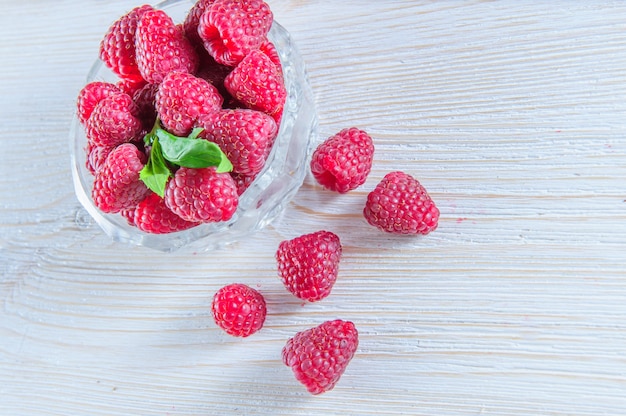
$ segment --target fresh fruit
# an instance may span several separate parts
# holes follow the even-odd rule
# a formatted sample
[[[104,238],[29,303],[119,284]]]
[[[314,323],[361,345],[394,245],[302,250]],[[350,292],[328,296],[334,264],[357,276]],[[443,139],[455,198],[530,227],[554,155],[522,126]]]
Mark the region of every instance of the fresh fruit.
[[[175,25],[171,17],[161,10],[153,10],[142,13],[137,26],[135,43],[136,49],[136,59],[139,70],[143,78],[150,83],[161,83],[168,73],[176,71],[194,73],[198,65],[198,57],[192,45],[184,35],[182,28]]]
[[[155,123],[157,117],[156,104],[156,96],[160,84],[146,84],[134,93],[133,99],[138,109],[138,117],[141,121],[145,129],[150,130]]]
[[[145,164],[145,154],[138,149],[134,144],[126,143],[119,146],[112,150],[96,174],[92,194],[92,198],[97,207],[105,213],[115,213],[125,209],[133,208],[148,194],[148,190],[144,183],[139,179],[139,173]]]
[[[147,11],[155,10],[149,5],[143,5],[133,9],[113,23],[104,37],[101,42],[99,55],[101,60],[116,74],[122,79],[137,83],[144,81],[136,62],[135,35],[139,19]]]
[[[77,101],[77,113],[79,121],[84,125],[91,115],[97,104],[103,99],[111,95],[120,93],[121,91],[117,86],[111,83],[99,81],[93,81],[84,86],[79,93]]]
[[[155,193],[150,192],[147,197],[142,200],[137,206],[134,211],[133,220],[134,225],[141,230],[153,234],[165,234],[185,230],[194,227],[200,223],[186,221],[175,214],[166,206],[164,200]]]
[[[227,221],[233,216],[238,205],[238,197],[236,184],[229,173],[217,173],[215,167],[196,169],[182,167],[176,171],[174,177],[170,179],[165,190],[164,200],[167,207],[186,221],[197,222],[210,222]]]
[[[317,395],[333,389],[346,369],[358,348],[358,331],[351,321],[334,320],[325,322],[318,326],[298,333],[286,343],[282,351],[282,359],[284,364],[291,368],[297,380],[305,386],[310,393]]]
[[[98,146],[88,143],[85,150],[87,155],[86,166],[90,173],[95,176],[96,173],[100,168],[103,164],[109,154],[113,149],[113,147]]]
[[[88,141],[97,146],[111,147],[138,139],[139,135],[142,130],[142,125],[141,121],[138,117],[138,110],[131,97],[124,93],[110,94],[97,103],[86,123],[85,130]]]
[[[334,233],[323,230],[297,237],[291,240],[285,240],[280,243],[275,256],[278,268],[278,273],[285,287],[298,298],[313,302],[318,301],[328,296],[337,278],[339,264],[342,253],[342,248],[339,237]]]
[[[383,231],[398,234],[427,234],[437,228],[439,216],[439,210],[423,186],[413,177],[403,172],[398,171],[388,173],[376,187],[368,195],[363,214],[368,223]]]
[[[267,311],[265,299],[258,291],[244,284],[231,284],[221,288],[214,296],[212,304],[212,313],[216,324],[230,335],[241,337],[248,337],[262,328],[266,317]]]
[[[246,107],[252,109],[264,112],[269,115],[274,116],[279,115],[282,111],[286,100],[287,94],[284,84],[284,80],[281,71],[266,54],[258,50],[254,50],[247,55],[232,71],[224,80],[224,84],[227,90],[232,96]]]
[[[365,182],[372,166],[374,147],[372,139],[365,131],[353,127],[344,129],[335,135],[329,138],[317,147],[312,156],[310,165],[313,176],[322,186],[332,191],[344,193],[357,188]]]
[[[227,109],[204,115],[200,120],[199,125],[205,129],[199,135],[212,142],[216,143],[229,159],[233,166],[233,171],[245,175],[252,176],[262,171],[277,132],[277,126],[273,118],[263,113],[247,109],[237,109],[231,110]]]
[[[234,172],[231,172],[231,176],[232,176],[236,184],[237,190],[238,195],[240,196],[249,188],[252,183],[256,178],[256,176],[249,176]]]
[[[190,134],[199,117],[213,113],[219,110],[223,102],[223,98],[214,86],[205,80],[184,72],[171,72],[165,76],[159,87],[156,96],[156,109],[162,124],[168,131],[178,136],[186,136]]]
[[[209,6],[217,0],[198,0],[191,8],[187,14],[183,23],[183,28],[185,35],[190,42],[198,49],[204,48],[202,40],[198,32],[198,28],[201,17]]]
[[[229,66],[235,66],[247,55],[252,51],[258,49],[265,40],[273,21],[273,15],[268,5],[263,0],[217,0],[208,6],[200,18],[198,28],[198,33],[210,55],[219,63]]]

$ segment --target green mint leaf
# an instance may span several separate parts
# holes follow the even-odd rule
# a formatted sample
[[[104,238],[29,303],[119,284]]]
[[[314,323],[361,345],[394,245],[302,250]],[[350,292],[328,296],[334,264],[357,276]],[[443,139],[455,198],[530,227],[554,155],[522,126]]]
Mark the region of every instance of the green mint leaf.
[[[219,173],[230,172],[233,168],[232,164],[218,146],[214,143],[204,139],[193,138],[193,136],[199,134],[201,130],[194,129],[190,137],[180,137],[173,135],[162,129],[157,129],[156,134],[160,143],[163,157],[170,162],[182,167],[195,168],[205,168],[211,166],[216,166]]]
[[[161,197],[164,197],[165,188],[169,179],[172,175],[172,174],[163,156],[161,147],[158,139],[156,136],[152,142],[152,147],[148,161],[144,167],[140,172],[140,178],[148,188]]]

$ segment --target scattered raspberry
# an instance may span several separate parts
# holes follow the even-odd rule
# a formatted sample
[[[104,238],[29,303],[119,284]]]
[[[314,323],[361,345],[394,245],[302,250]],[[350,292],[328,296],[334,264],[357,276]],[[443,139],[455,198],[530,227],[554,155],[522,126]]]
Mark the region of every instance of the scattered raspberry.
[[[264,323],[266,316],[266,303],[263,296],[259,292],[248,286],[243,284],[231,284],[221,288],[214,296],[212,304],[212,314],[217,325],[229,334],[234,336],[245,337],[251,335],[261,329]]]
[[[313,154],[310,165],[312,174],[320,184],[329,190],[344,193],[357,188],[365,182],[372,166],[374,147],[371,137],[365,132],[354,127],[342,130],[319,145]]]
[[[373,191],[369,193],[363,213],[366,220],[372,225],[385,232],[400,234],[427,234],[437,228],[439,215],[439,211],[423,186],[411,176],[403,172],[391,172],[386,175]]]
[[[256,50],[249,53],[232,71],[224,80],[224,84],[229,93],[246,107],[256,110],[261,111],[273,116],[282,112],[286,100],[287,94],[284,84],[284,80],[280,69],[273,63],[269,57],[259,50]]]
[[[133,141],[138,138],[142,128],[142,124],[138,117],[138,110],[131,97],[124,93],[117,93],[104,98],[97,104],[86,123],[85,129],[88,140],[96,146],[112,147],[122,143]]]
[[[167,184],[164,197],[166,206],[175,213],[185,220],[193,222],[209,222],[226,221],[232,217],[238,205],[238,198],[236,185],[229,173],[216,173],[216,167],[196,169],[182,167],[178,169],[174,176]]]
[[[205,80],[183,72],[172,72],[166,75],[158,90],[156,97],[156,109],[162,124],[167,130],[178,136],[186,136],[190,134],[199,116],[215,112],[221,108],[223,99],[215,87]]]
[[[283,363],[292,369],[297,380],[301,382],[311,394],[317,395],[333,389],[346,369],[358,348],[358,332],[353,323],[349,321],[336,320],[325,322],[318,326],[298,333],[286,343],[282,351],[282,357]]]
[[[140,17],[147,11],[154,10],[152,6],[144,5],[133,9],[112,24],[102,40],[100,46],[100,59],[116,74],[124,80],[128,80],[136,83],[144,81],[137,66],[135,46],[135,34]]]
[[[134,224],[141,230],[149,233],[158,234],[165,234],[185,230],[198,225],[198,223],[186,221],[175,214],[166,206],[164,200],[154,193],[150,192],[149,195],[140,202],[135,209],[133,217]]]
[[[270,116],[257,111],[245,109],[237,109],[233,110],[221,110],[202,117],[199,124],[204,129],[200,136],[218,145],[233,165],[233,171],[246,175],[255,175],[261,171],[264,166],[278,129],[275,122]]]
[[[317,232],[300,236],[290,240],[282,241],[279,245],[276,255],[279,276],[287,289],[297,297],[312,302],[318,301],[328,296],[337,278],[339,263],[342,252],[342,248],[339,237],[330,231],[317,231]]]
[[[116,85],[106,82],[94,81],[84,86],[78,95],[77,104],[77,113],[80,122],[84,125],[91,115],[97,104],[103,99],[111,95],[120,93],[121,91]]]
[[[139,178],[139,173],[143,167],[146,159],[144,154],[133,144],[127,143],[119,146],[112,150],[101,167],[96,173],[92,194],[92,198],[97,207],[105,213],[112,213],[135,207],[148,193],[148,189]]]
[[[176,71],[194,73],[198,64],[198,58],[192,44],[185,38],[182,28],[176,26],[171,18],[163,10],[153,10],[144,12],[138,22],[136,34],[136,59],[139,70],[144,79],[150,83],[160,83],[168,73]]]
[[[263,0],[217,0],[209,6],[200,18],[198,32],[208,53],[219,63],[229,66],[235,66],[250,52],[259,48],[270,29],[273,21],[273,15],[268,5]]]

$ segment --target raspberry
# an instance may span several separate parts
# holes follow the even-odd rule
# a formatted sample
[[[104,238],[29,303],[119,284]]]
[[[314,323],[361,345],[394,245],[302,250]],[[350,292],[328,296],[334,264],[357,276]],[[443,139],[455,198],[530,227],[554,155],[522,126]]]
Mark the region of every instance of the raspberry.
[[[266,303],[263,296],[259,292],[248,286],[243,284],[231,284],[221,288],[214,296],[212,303],[212,313],[216,324],[230,335],[242,337],[248,337],[262,328],[266,317]]]
[[[263,0],[217,0],[209,6],[201,16],[199,21],[198,32],[208,53],[219,63],[229,66],[235,66],[250,52],[259,48],[270,29],[273,21],[273,15],[268,5]]]
[[[148,194],[148,189],[139,178],[139,173],[144,165],[146,157],[135,145],[128,143],[119,146],[112,150],[96,174],[92,191],[92,198],[97,207],[105,213],[112,213],[135,207]]]
[[[255,50],[248,54],[232,71],[224,80],[224,85],[229,93],[246,107],[256,110],[264,112],[272,116],[278,115],[282,112],[287,95],[281,70],[272,61],[268,56],[259,50]]]
[[[205,50],[204,53],[200,53],[200,66],[197,72],[196,76],[200,78],[204,79],[214,86],[224,98],[224,102],[231,97],[224,86],[224,80],[233,68],[217,63]]]
[[[190,134],[197,120],[201,115],[215,112],[221,108],[223,99],[215,87],[205,80],[183,72],[172,72],[166,75],[156,94],[156,109],[162,124],[167,130],[178,136],[186,136]]]
[[[142,124],[138,117],[138,110],[131,97],[124,93],[117,93],[104,98],[97,104],[86,123],[85,130],[88,140],[97,146],[111,147],[137,139],[142,130]]]
[[[411,176],[403,172],[389,172],[376,187],[373,191],[369,193],[363,213],[366,220],[372,225],[385,232],[400,234],[427,234],[437,228],[439,215],[439,211],[423,186]]]
[[[275,122],[270,116],[257,111],[245,109],[236,109],[232,110],[222,110],[202,117],[199,124],[203,129],[200,136],[218,145],[233,165],[233,171],[246,175],[255,175],[261,171],[269,154],[278,129]]]
[[[328,296],[337,278],[339,263],[342,253],[342,248],[339,237],[330,231],[317,231],[317,232],[300,236],[290,240],[282,241],[279,245],[276,255],[279,276],[287,289],[297,297],[312,302],[318,301]]]
[[[106,82],[95,81],[85,85],[79,93],[77,101],[77,113],[80,122],[84,125],[91,115],[97,104],[103,99],[111,95],[120,93],[121,91],[116,85]]]
[[[358,331],[352,322],[339,320],[325,322],[318,326],[298,333],[286,343],[282,351],[282,359],[284,364],[291,368],[297,380],[301,382],[311,394],[317,395],[333,389],[346,369],[358,348]]]
[[[147,11],[154,10],[152,6],[144,5],[135,8],[113,23],[105,35],[100,44],[100,59],[116,74],[124,80],[128,80],[134,82],[139,82],[144,81],[136,62],[135,34],[139,19]]]
[[[365,132],[354,127],[342,130],[319,145],[313,154],[310,165],[312,173],[317,182],[329,190],[344,193],[357,188],[365,182],[372,166],[374,147],[371,137]]]
[[[85,151],[87,155],[86,166],[90,173],[95,176],[96,172],[100,169],[107,157],[113,149],[112,147],[97,146],[92,144],[93,143],[88,143]]]
[[[186,37],[197,49],[204,48],[202,40],[198,32],[198,28],[201,16],[211,4],[217,0],[198,0],[192,7],[187,14],[183,23],[183,29]]]
[[[235,212],[238,205],[238,198],[236,185],[229,173],[216,173],[216,168],[212,167],[197,169],[182,167],[176,171],[175,175],[167,184],[164,197],[166,206],[176,214],[187,221],[196,222],[212,222],[225,221],[231,218]]]
[[[153,10],[144,12],[139,20],[137,27],[135,44],[136,48],[136,59],[139,70],[145,80],[151,83],[160,83],[169,72],[179,71],[183,72],[194,73],[198,64],[198,57],[192,45],[185,37],[181,27],[176,26],[171,18],[163,10]]]
[[[280,60],[280,57],[276,48],[274,44],[270,40],[266,40],[260,45],[259,50],[269,57],[270,59],[282,73],[282,64]]]
[[[238,195],[241,196],[249,187],[255,179],[257,175],[251,176],[245,175],[235,172],[231,172],[231,176],[232,176],[236,184],[237,190]]]
[[[184,220],[170,210],[165,204],[162,198],[152,192],[139,203],[135,209],[133,219],[134,224],[141,230],[149,233],[158,234],[164,234],[189,229],[199,224],[195,222],[189,222]]]

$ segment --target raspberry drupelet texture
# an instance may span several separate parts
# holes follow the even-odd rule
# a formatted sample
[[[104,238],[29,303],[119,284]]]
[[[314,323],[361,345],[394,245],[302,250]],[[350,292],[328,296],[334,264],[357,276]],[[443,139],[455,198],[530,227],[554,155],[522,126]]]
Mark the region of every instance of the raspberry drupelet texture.
[[[137,26],[135,43],[136,49],[136,59],[139,70],[143,78],[150,83],[161,83],[168,73],[176,71],[194,73],[198,65],[198,56],[192,45],[184,35],[182,27],[176,26],[171,17],[161,10],[153,10],[142,13]]]
[[[226,221],[230,219],[236,211],[238,204],[237,186],[229,173],[217,173],[215,167],[211,167],[199,169],[180,167],[166,185],[164,198],[166,206],[176,214],[188,222],[211,222]]]
[[[143,127],[141,121],[138,117],[138,109],[130,96],[121,92],[116,94],[112,94],[100,100],[93,110],[85,126],[85,131],[88,141],[97,146],[111,147],[138,139]]]
[[[269,154],[278,129],[273,118],[261,112],[247,109],[238,109],[230,110],[226,109],[203,116],[198,124],[204,129],[199,136],[216,143],[225,154],[233,165],[233,171],[244,175],[253,176],[261,171]]]
[[[234,283],[223,287],[214,295],[212,306],[212,314],[217,325],[230,335],[241,337],[248,337],[262,328],[266,317],[267,311],[265,300],[261,293],[246,285]]]
[[[135,8],[113,23],[101,41],[99,53],[100,59],[116,74],[121,78],[136,83],[144,81],[136,62],[135,35],[139,18],[147,11],[154,10],[152,6],[148,5],[144,5]]]
[[[77,105],[77,113],[79,121],[84,125],[91,115],[97,104],[103,99],[111,95],[117,94],[122,92],[117,86],[111,83],[99,81],[93,81],[84,86],[78,94]]]
[[[152,192],[138,204],[134,211],[133,220],[134,225],[141,230],[153,234],[165,234],[185,230],[194,227],[200,223],[186,221],[175,214],[166,206],[164,200],[156,194]]]
[[[119,146],[112,150],[96,174],[92,191],[92,198],[96,206],[105,213],[116,213],[122,210],[133,208],[148,194],[149,190],[139,178],[139,173],[144,166],[147,157],[133,144],[127,143]]]
[[[264,42],[273,22],[273,15],[268,5],[263,0],[217,0],[208,6],[199,19],[198,33],[204,44],[205,48],[218,63],[229,66],[235,66],[251,51],[259,49],[260,45]]]
[[[342,253],[342,247],[339,237],[331,232],[322,230],[312,233],[303,235],[290,240],[285,240],[280,243],[275,256],[277,263],[278,273],[285,287],[298,298],[313,302],[321,300],[329,295],[337,279],[339,264]]]
[[[374,152],[374,145],[372,139],[365,131],[352,127],[343,130],[323,142],[313,153],[310,165],[312,173],[317,182],[327,189],[341,193],[345,193],[358,187],[364,183],[371,170]]]
[[[423,186],[413,177],[403,172],[389,172],[368,196],[363,214],[368,223],[383,231],[398,234],[428,234],[437,228],[439,216],[439,210]]]
[[[156,96],[156,109],[162,124],[168,131],[178,136],[186,136],[190,134],[199,117],[218,111],[222,106],[223,98],[214,86],[205,80],[184,72],[172,72],[167,74],[158,89]]]
[[[283,110],[287,95],[281,70],[265,53],[256,50],[249,53],[231,72],[224,80],[224,84],[228,92],[245,107],[263,112],[274,117],[279,117]]]
[[[358,347],[358,332],[352,321],[332,320],[318,326],[298,333],[286,343],[282,351],[282,359],[284,364],[291,368],[297,380],[306,387],[309,392],[315,395],[323,393],[334,388],[353,357]]]

